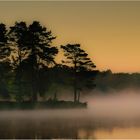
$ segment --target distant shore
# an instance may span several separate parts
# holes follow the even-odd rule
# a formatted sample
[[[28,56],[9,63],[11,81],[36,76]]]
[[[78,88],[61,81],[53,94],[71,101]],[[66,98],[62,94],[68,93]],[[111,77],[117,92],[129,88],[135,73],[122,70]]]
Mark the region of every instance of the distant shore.
[[[0,110],[12,110],[27,109],[69,109],[73,108],[71,109],[76,108],[87,108],[87,103],[78,102],[66,101],[61,100],[59,101],[55,101],[51,100],[50,102],[49,100],[47,101],[32,102],[26,101],[22,102],[6,101],[0,101]]]

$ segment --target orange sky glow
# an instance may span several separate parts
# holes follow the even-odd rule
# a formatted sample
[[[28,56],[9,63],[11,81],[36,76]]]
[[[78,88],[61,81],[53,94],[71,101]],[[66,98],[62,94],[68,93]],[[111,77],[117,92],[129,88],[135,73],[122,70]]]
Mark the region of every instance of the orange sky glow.
[[[127,1],[123,2],[117,1],[87,1],[89,2],[83,1],[68,1],[56,1],[48,2],[50,1],[38,2],[33,1],[27,2],[28,1],[22,2],[4,2],[0,1],[0,21],[8,25],[13,25],[15,21],[27,21],[27,23],[31,23],[34,20],[39,20],[42,24],[51,29],[53,34],[57,36],[57,38],[54,43],[57,46],[64,45],[68,43],[80,43],[82,48],[87,51],[90,57],[94,62],[99,70],[105,70],[110,69],[114,72],[140,72],[140,1]],[[61,53],[57,57],[58,63],[61,59]]]

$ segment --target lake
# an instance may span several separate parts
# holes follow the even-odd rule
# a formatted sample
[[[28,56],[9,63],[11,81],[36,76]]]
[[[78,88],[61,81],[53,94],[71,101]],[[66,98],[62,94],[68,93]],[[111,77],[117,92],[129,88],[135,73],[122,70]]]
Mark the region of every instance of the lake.
[[[26,110],[4,111],[0,111],[0,138],[30,138],[34,139],[53,138],[85,138],[96,139],[107,138],[105,139],[112,138],[121,138],[125,139],[130,138],[140,138],[140,116],[138,103],[136,101],[136,97],[134,102],[131,96],[131,100],[121,97],[121,101],[119,98],[105,97],[102,98],[97,98],[89,101],[89,105],[87,109],[70,109],[64,110],[66,109],[56,110],[58,109],[50,110]]]

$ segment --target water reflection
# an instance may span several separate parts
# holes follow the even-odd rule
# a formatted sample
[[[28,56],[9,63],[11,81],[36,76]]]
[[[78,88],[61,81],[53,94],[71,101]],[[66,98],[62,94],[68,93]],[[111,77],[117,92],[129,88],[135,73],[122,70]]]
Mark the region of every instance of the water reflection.
[[[119,138],[124,139],[139,139],[140,137],[140,128],[131,127],[129,128],[115,128],[111,130],[105,129],[89,130],[79,130],[78,133],[78,138],[85,139],[94,139],[92,138],[101,139],[121,139]]]
[[[75,138],[73,139],[80,138],[93,138],[140,138],[140,122],[139,118],[132,119],[126,120],[128,119],[123,119],[107,118],[99,117],[92,115],[88,115],[88,112],[85,110],[72,110],[61,110],[57,111],[56,110],[52,111],[18,111],[12,112],[14,111],[8,112],[0,112],[0,138],[14,138],[18,139],[22,138],[41,139],[46,138],[44,139],[51,138]]]

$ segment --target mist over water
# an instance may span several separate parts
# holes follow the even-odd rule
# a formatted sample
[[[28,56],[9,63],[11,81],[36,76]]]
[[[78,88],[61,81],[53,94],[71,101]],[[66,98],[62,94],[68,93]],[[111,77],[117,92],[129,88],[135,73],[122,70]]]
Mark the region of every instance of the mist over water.
[[[88,109],[59,109],[61,110],[56,109],[50,110],[52,109],[40,110],[26,110],[4,111],[0,111],[0,138],[140,138],[140,112],[139,108],[140,104],[139,99],[140,101],[140,94],[133,91],[127,90],[119,93],[113,94],[104,95],[100,94],[91,96],[82,100],[88,101]]]
[[[140,92],[135,93],[137,92],[130,91],[126,90],[128,91],[123,91],[119,93],[110,94],[102,96],[102,95],[97,96],[93,96],[93,97],[88,99],[88,105],[89,103],[88,109],[90,113],[94,112],[94,116],[103,117],[110,117],[115,118],[113,117],[120,119],[118,118],[130,119],[132,116],[132,120],[134,118],[136,118],[140,116],[139,106],[140,108]]]

